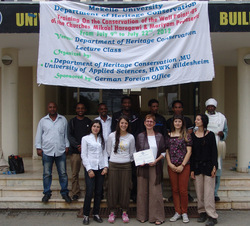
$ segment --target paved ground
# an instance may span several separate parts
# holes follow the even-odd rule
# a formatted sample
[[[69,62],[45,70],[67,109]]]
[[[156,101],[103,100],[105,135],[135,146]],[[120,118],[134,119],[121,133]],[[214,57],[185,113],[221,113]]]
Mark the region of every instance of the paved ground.
[[[82,225],[82,219],[77,217],[78,212],[74,211],[61,211],[55,210],[43,211],[25,210],[27,211],[9,210],[0,210],[0,225],[3,226],[56,226],[69,226]],[[218,211],[219,217],[218,226],[250,226],[250,211],[237,211]],[[147,222],[143,224],[139,222],[135,219],[131,219],[129,225],[141,226],[154,225]],[[197,218],[191,218],[189,224],[185,224],[185,225],[196,226],[201,226],[206,224],[196,222]],[[167,218],[165,222],[163,225],[175,226],[184,225],[182,221],[180,220],[171,224]],[[92,226],[111,225],[107,222],[107,218],[105,218],[103,223],[101,224],[94,222],[91,218],[90,225]],[[116,221],[114,225],[124,225],[119,217]]]

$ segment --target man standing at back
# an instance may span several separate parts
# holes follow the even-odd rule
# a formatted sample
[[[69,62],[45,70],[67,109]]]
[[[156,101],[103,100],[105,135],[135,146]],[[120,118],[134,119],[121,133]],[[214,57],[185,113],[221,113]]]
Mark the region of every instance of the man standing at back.
[[[121,100],[121,107],[122,107],[121,111],[114,113],[112,117],[112,124],[111,128],[112,132],[116,130],[117,123],[120,116],[125,115],[129,118],[129,120],[131,128],[131,133],[134,137],[136,140],[137,135],[141,132],[143,127],[141,126],[143,125],[141,120],[139,116],[132,111],[132,101],[131,97],[127,96],[124,96]]]
[[[132,101],[131,97],[127,96],[124,96],[121,100],[121,107],[122,107],[121,111],[114,113],[112,117],[112,124],[111,128],[112,132],[116,130],[117,123],[120,117],[120,116],[125,115],[129,118],[129,120],[131,128],[131,133],[134,137],[136,139],[138,134],[142,131],[143,131],[143,124],[139,116],[132,111]],[[132,179],[133,187],[131,191],[131,199],[134,201],[132,202],[136,202],[137,196],[137,179],[136,168],[134,162],[132,162]]]
[[[48,115],[47,115],[41,119],[38,125],[35,144],[37,151],[37,155],[42,156],[43,168],[43,182],[44,192],[43,190],[44,197],[42,198],[42,202],[47,203],[51,196],[52,191],[50,189],[52,181],[52,173],[53,163],[55,162],[57,168],[61,190],[60,192],[62,197],[67,203],[71,203],[71,199],[68,195],[68,178],[66,170],[66,155],[68,151],[69,146],[69,142],[67,136],[67,121],[65,117],[57,113],[57,104],[51,101],[48,105]]]
[[[179,100],[174,100],[172,104],[173,116],[176,115],[182,115],[184,118],[186,124],[186,128],[188,132],[188,133],[192,133],[193,125],[193,124],[190,118],[183,115],[183,106],[184,108],[183,102]],[[172,117],[168,119],[166,123],[167,125],[167,129],[170,133],[171,129],[171,125],[173,120],[173,117]]]
[[[106,105],[107,104],[101,103],[98,106],[98,111],[99,115],[96,119],[95,117],[96,120],[100,120],[102,124],[103,131],[103,135],[105,142],[107,141],[108,137],[111,132],[111,127],[112,119],[109,115],[108,117],[108,109]]]
[[[76,108],[76,117],[72,118],[69,122],[68,127],[69,127],[68,132],[68,137],[70,144],[69,152],[70,156],[71,167],[72,175],[72,199],[74,200],[78,200],[80,196],[79,174],[82,163],[81,156],[81,141],[82,137],[88,134],[91,121],[88,117],[85,117],[85,115],[86,109],[84,104],[82,103],[77,103]]]
[[[159,107],[159,101],[155,99],[152,99],[148,101],[148,106],[151,114],[155,116],[156,123],[154,127],[154,131],[161,133],[164,137],[167,133],[166,124],[166,120],[163,116],[158,113]]]
[[[220,185],[220,181],[222,170],[222,153],[220,152],[221,148],[220,149],[219,143],[226,140],[228,132],[227,122],[226,118],[222,113],[218,112],[216,112],[217,105],[217,101],[215,99],[211,98],[206,101],[205,106],[206,104],[206,114],[209,118],[209,122],[207,128],[210,131],[214,132],[218,149],[218,168],[216,173],[215,192],[215,202],[220,201],[220,199],[218,195],[218,190]]]

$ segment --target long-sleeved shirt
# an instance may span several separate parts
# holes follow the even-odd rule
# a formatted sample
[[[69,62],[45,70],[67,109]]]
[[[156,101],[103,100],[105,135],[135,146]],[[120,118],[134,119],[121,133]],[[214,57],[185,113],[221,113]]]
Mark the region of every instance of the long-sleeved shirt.
[[[102,124],[103,134],[103,135],[105,142],[107,141],[108,137],[111,132],[111,130],[112,118],[109,116],[108,115],[106,121],[102,120],[100,116],[94,119],[99,120],[100,120]]]
[[[93,170],[97,170],[105,168],[103,167],[108,167],[108,158],[106,150],[102,148],[101,139],[98,135],[97,139],[97,141],[95,137],[92,133],[88,135],[83,137],[81,143],[81,154],[82,162],[84,166],[87,171],[92,169]]]
[[[65,148],[69,148],[69,142],[67,136],[67,125],[68,125],[67,121],[65,117],[59,114],[58,115],[54,122],[48,115],[47,115],[40,120],[37,129],[36,137],[35,142],[35,147],[38,149],[42,149],[43,153],[49,156],[61,156],[65,152]]]
[[[109,135],[106,145],[106,148],[107,152],[110,157],[110,162],[119,163],[125,163],[132,162],[133,160],[133,154],[135,151],[135,140],[133,135],[129,133],[128,133],[124,136],[120,136],[120,138],[117,153],[114,153],[115,141],[115,136],[116,132],[114,132]]]

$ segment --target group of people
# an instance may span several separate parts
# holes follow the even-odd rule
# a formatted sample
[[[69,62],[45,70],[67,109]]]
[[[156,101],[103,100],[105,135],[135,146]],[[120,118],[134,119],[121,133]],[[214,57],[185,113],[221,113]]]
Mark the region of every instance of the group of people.
[[[215,209],[215,203],[219,198],[217,193],[219,186],[214,184],[219,182],[221,171],[221,159],[216,147],[220,140],[225,140],[227,135],[227,125],[225,116],[215,111],[217,104],[216,100],[211,98],[206,103],[207,112],[196,116],[194,127],[190,118],[182,116],[183,103],[178,100],[173,102],[172,107],[174,116],[167,120],[158,113],[159,102],[153,99],[148,102],[150,112],[145,116],[144,123],[137,114],[132,111],[132,100],[128,95],[121,99],[121,111],[114,113],[112,117],[108,116],[108,110],[106,105],[102,103],[98,106],[99,117],[92,121],[85,116],[86,108],[83,103],[78,103],[76,107],[76,116],[67,122],[65,118],[57,113],[57,106],[54,102],[48,103],[48,115],[41,119],[38,125],[36,140],[37,155],[42,156],[43,166],[43,172],[44,196],[41,201],[47,203],[51,197],[52,167],[54,162],[56,163],[61,189],[62,198],[68,203],[74,200],[78,200],[80,196],[79,174],[82,163],[84,167],[86,188],[83,210],[83,224],[88,225],[92,198],[94,192],[94,204],[92,212],[93,218],[96,222],[103,222],[99,214],[101,200],[103,196],[103,186],[108,174],[107,193],[107,202],[110,212],[107,222],[114,223],[117,214],[116,210],[118,206],[122,209],[122,219],[124,223],[129,223],[128,210],[130,199],[137,202],[137,219],[142,223],[148,221],[160,226],[165,220],[165,215],[162,190],[163,170],[163,162],[166,157],[173,198],[175,213],[170,219],[171,223],[181,218],[186,224],[190,221],[187,214],[188,206],[188,184],[190,176],[194,181],[198,203],[199,223],[207,220],[206,225],[211,226],[217,223],[218,216]],[[155,160],[147,164],[136,166],[134,165],[133,153],[151,149]],[[69,195],[66,168],[66,155],[69,151],[72,174],[72,199]],[[212,116],[212,124],[210,127],[210,116]],[[220,161],[218,165],[218,155]]]

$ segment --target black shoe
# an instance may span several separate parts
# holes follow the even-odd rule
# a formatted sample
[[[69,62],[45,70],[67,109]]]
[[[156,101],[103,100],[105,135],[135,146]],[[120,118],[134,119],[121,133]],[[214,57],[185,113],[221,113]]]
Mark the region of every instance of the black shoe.
[[[200,215],[198,219],[197,218],[197,222],[202,223],[206,221],[207,220],[207,216],[206,212],[202,212],[204,213],[200,213]]]
[[[168,199],[169,202],[173,202],[173,196],[170,196]]]
[[[64,194],[63,196],[62,194],[62,198],[66,201],[64,202],[71,203],[72,200],[71,199],[68,195],[69,194]]]
[[[49,200],[51,196],[50,194],[45,194],[43,198],[42,197],[42,202],[45,203],[47,203]]]
[[[102,218],[98,215],[94,215],[93,220],[99,223],[102,223],[103,222]]]
[[[194,199],[189,193],[188,196],[188,200],[189,202],[193,202],[194,200]]]
[[[73,195],[72,199],[73,201],[77,201],[79,198],[79,196],[77,195]]]
[[[219,200],[221,199],[217,196],[215,196],[215,202],[221,201]]]
[[[217,219],[215,219],[211,217],[209,217],[206,223],[206,226],[215,226],[213,225],[217,224]]]
[[[83,223],[84,225],[88,225],[89,223],[89,216],[85,216],[85,214],[83,218]]]

